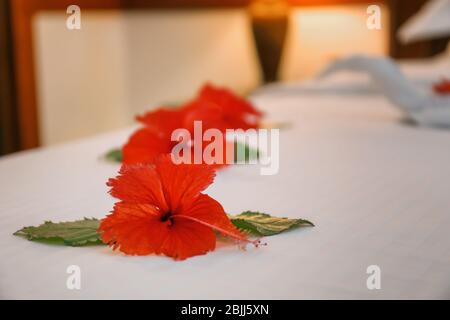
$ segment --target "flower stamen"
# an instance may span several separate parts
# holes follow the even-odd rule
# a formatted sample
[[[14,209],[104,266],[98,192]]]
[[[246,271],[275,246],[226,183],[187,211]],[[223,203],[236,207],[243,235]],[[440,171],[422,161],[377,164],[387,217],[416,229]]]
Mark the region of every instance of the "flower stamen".
[[[174,217],[179,218],[183,218],[200,223],[201,224],[209,227],[221,233],[241,242],[251,243],[252,244],[256,247],[258,247],[262,245],[268,245],[265,243],[261,243],[261,240],[259,239],[254,240],[250,240],[243,236],[240,236],[236,234],[217,226],[206,222],[196,218],[189,216],[176,214]]]

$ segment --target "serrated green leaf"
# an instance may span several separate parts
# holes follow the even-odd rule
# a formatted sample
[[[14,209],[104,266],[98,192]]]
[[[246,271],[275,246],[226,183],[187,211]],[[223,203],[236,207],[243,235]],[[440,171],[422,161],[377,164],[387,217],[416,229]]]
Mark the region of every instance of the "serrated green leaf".
[[[314,226],[313,222],[303,219],[294,219],[275,217],[268,214],[257,212],[247,211],[235,216],[229,215],[231,221],[238,229],[260,236],[269,236],[281,233],[292,229],[297,227],[304,226]]]
[[[236,141],[235,140],[234,151],[234,163],[247,163],[251,160],[258,159],[260,155],[260,154],[259,150],[251,147],[247,144],[242,142]]]
[[[122,150],[120,149],[113,149],[106,153],[105,158],[110,161],[115,162],[121,163],[123,158]]]
[[[13,234],[29,240],[51,244],[73,246],[81,246],[98,245],[103,244],[97,230],[100,224],[100,220],[93,218],[85,218],[82,220],[55,223],[48,221],[36,227],[34,226],[24,227]],[[274,217],[267,214],[258,212],[247,211],[235,216],[229,215],[231,222],[239,229],[254,235],[261,236],[271,236],[301,226],[315,226],[310,221],[303,219],[293,219]]]
[[[48,221],[36,227],[33,226],[25,227],[14,233],[14,235],[23,237],[32,241],[38,241],[53,244],[62,244],[70,246],[84,246],[88,245],[101,244],[102,242],[98,233],[97,232],[100,222],[100,220],[93,218],[92,219],[84,218],[83,220],[55,223]]]

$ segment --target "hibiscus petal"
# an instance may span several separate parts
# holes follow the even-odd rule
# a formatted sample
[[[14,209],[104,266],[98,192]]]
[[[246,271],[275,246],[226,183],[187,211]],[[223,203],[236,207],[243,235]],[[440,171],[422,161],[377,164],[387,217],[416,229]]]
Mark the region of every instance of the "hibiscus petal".
[[[188,208],[184,207],[182,209],[179,213],[174,214],[174,221],[190,220],[209,227],[223,234],[223,235],[231,237],[239,241],[252,242],[247,239],[246,235],[239,231],[231,222],[224,211],[223,207],[217,201],[205,194],[199,194]]]
[[[161,245],[166,238],[169,231],[166,224],[161,222],[159,212],[155,207],[148,205],[133,204],[120,202],[116,204],[112,214],[103,219],[98,230],[104,242],[125,253],[131,255],[145,255],[158,252]]]
[[[433,89],[435,93],[443,95],[448,94],[450,94],[450,80],[447,79],[443,79],[442,81],[433,85]]]
[[[156,163],[156,170],[161,180],[162,187],[166,198],[172,212],[176,212],[180,205],[184,203],[189,203],[213,182],[215,175],[214,169],[207,165],[181,164],[174,164],[169,154],[164,156],[160,157]]]
[[[199,97],[213,101],[220,105],[224,106],[228,106],[234,110],[243,113],[248,113],[260,116],[263,114],[254,107],[251,103],[244,99],[236,95],[231,91],[227,89],[223,88],[216,87],[210,84],[205,84],[201,89],[199,93]]]
[[[145,128],[141,128],[134,133],[129,139],[127,143],[123,148],[123,164],[148,163],[153,163],[155,158],[161,154],[170,153],[172,148],[172,144],[169,138],[161,137],[151,130]]]
[[[191,256],[203,254],[215,249],[215,244],[216,240],[214,232],[210,228],[192,221],[173,221],[161,222],[160,213],[154,206],[125,203],[122,202],[115,205],[113,213],[102,220],[101,224],[98,231],[101,235],[104,242],[126,254],[133,255],[163,254],[179,260],[185,259]]]
[[[176,221],[174,220],[173,224],[170,228],[170,231],[166,237],[158,252],[159,253],[172,257],[177,260],[182,260],[192,256],[204,254],[215,249],[216,241],[216,236],[211,228],[195,222],[187,220],[180,220]]]
[[[183,108],[161,108],[159,109],[145,113],[146,114],[137,117],[137,120],[145,125],[148,129],[152,130],[158,134],[170,140],[170,136],[175,129],[182,128],[183,120],[184,116],[184,112]]]
[[[110,193],[114,197],[130,203],[154,205],[164,211],[169,210],[168,205],[164,195],[161,182],[154,165],[149,165],[142,164],[140,165],[123,165],[117,177],[115,178],[109,179],[107,185],[111,187]]]
[[[252,128],[257,128],[262,117],[262,113],[255,108],[247,101],[235,95],[230,91],[221,88],[217,88],[210,85],[205,85],[199,92],[196,98],[182,107],[185,111],[183,126],[192,132],[194,121],[202,121],[203,130],[214,128],[218,129],[223,132],[227,129],[242,129],[246,130]]]

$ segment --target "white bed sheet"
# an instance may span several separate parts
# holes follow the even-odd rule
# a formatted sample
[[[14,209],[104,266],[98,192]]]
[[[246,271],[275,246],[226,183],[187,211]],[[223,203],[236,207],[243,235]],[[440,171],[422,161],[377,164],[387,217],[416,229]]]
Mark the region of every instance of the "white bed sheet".
[[[212,253],[179,262],[161,256],[128,257],[102,246],[82,248],[52,246],[26,241],[11,234],[25,225],[37,225],[46,220],[60,221],[77,219],[84,216],[100,218],[110,210],[114,201],[107,193],[106,179],[116,174],[118,167],[99,158],[107,150],[123,143],[132,128],[63,145],[7,156],[0,159],[0,297],[18,299],[26,298],[93,299],[113,298],[164,299],[216,299],[381,298],[450,298],[450,131],[420,129],[399,123],[400,116],[382,97],[375,95],[335,95],[305,94],[292,96],[262,95],[254,98],[255,103],[266,111],[272,121],[290,122],[292,126],[281,131],[280,172],[273,176],[260,176],[256,167],[233,167],[219,172],[215,184],[206,191],[220,201],[228,212],[235,213],[250,209],[281,216],[309,218],[317,225],[313,228],[306,228],[267,238],[268,246],[243,252],[232,246],[222,246]],[[368,290],[366,286],[366,267],[377,264],[381,269],[381,290]],[[68,265],[79,265],[81,269],[81,290],[69,290],[66,286]]]

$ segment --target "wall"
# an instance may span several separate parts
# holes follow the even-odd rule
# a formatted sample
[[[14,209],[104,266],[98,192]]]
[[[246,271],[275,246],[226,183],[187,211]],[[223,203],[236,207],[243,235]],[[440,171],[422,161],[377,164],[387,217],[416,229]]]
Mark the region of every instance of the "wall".
[[[191,97],[205,80],[228,86],[243,94],[258,85],[259,79],[259,69],[245,10],[190,10],[181,12],[152,10],[141,12],[134,11],[120,12],[82,12],[82,30],[68,30],[65,25],[66,13],[45,12],[38,15],[34,21],[40,127],[42,144],[50,145],[133,124],[134,115],[165,103],[176,103]]]
[[[380,30],[369,30],[366,25],[368,15],[366,11],[368,6],[355,4],[356,5],[312,7],[307,7],[294,10],[291,15],[288,38],[286,42],[284,55],[280,69],[280,77],[285,80],[303,79],[312,76],[327,63],[338,57],[355,53],[365,53],[379,55],[389,54],[389,11],[386,6],[380,5],[382,22]]]
[[[43,145],[50,145],[122,127],[133,123],[134,115],[164,103],[177,103],[191,97],[200,85],[206,81],[228,86],[241,93],[246,93],[258,85],[260,77],[249,21],[245,10],[234,9],[230,10],[143,11],[107,12],[96,11],[82,12],[82,30],[69,31],[64,24],[67,16],[64,12],[42,12],[34,18],[40,131]],[[366,6],[352,5],[350,6],[310,7],[292,10],[290,29],[279,75],[284,80],[302,79],[312,75],[327,62],[338,56],[354,52],[365,52],[375,54],[386,54],[388,49],[388,11],[383,7],[383,28],[379,31],[366,29]]]

